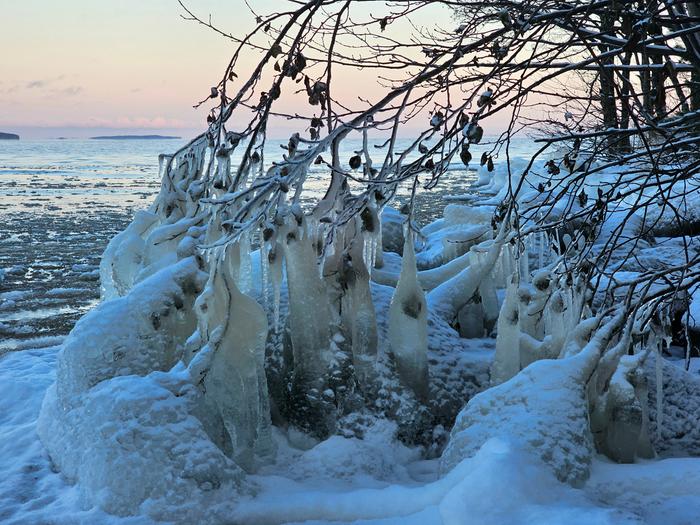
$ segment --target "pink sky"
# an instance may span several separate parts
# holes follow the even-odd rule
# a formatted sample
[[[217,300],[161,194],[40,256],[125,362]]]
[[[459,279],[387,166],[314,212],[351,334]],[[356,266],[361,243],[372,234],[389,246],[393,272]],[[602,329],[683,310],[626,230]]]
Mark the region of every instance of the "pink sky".
[[[107,129],[117,132],[164,133],[190,136],[204,128],[206,113],[192,109],[192,104],[207,95],[210,86],[217,84],[234,48],[233,43],[196,24],[181,19],[182,10],[176,0],[127,0],[113,1],[77,0],[22,0],[4,3],[2,9],[3,25],[0,37],[0,131],[19,132],[26,138],[81,137],[104,133]],[[186,5],[203,17],[211,13],[214,22],[236,35],[244,35],[253,25],[253,17],[242,0],[189,0]],[[364,78],[339,75],[334,88],[334,95],[344,101],[357,101],[358,95],[375,100],[380,94],[380,88]],[[263,12],[290,6],[282,0],[250,0],[251,5]],[[453,24],[449,14],[444,11],[426,24]],[[249,67],[255,57],[249,56]],[[281,136],[287,131],[280,127]]]

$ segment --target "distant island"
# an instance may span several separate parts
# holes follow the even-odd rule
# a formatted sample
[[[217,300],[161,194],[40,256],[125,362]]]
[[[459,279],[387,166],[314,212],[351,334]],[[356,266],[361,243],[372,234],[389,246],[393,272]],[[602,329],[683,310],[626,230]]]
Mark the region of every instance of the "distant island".
[[[91,139],[100,140],[144,140],[167,139],[179,139],[182,137],[176,136],[154,135],[114,135],[112,136],[99,136],[91,137]]]
[[[0,140],[19,140],[20,136],[16,134],[0,132]]]

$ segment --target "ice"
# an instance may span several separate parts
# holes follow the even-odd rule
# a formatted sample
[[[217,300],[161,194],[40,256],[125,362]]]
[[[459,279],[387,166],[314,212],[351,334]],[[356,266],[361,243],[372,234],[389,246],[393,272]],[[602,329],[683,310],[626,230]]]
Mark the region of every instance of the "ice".
[[[497,261],[506,236],[501,232],[496,239],[484,241],[471,249],[483,252],[483,256],[471,260],[479,264],[471,264],[456,275],[440,284],[428,293],[427,297],[429,308],[443,318],[450,321],[454,319],[463,305],[470,301],[476,291],[481,288],[490,284],[484,281],[489,279],[493,267]]]
[[[558,479],[580,487],[588,477],[594,451],[586,400],[586,384],[603,351],[623,321],[622,316],[617,316],[600,327],[592,338],[577,354],[565,359],[541,360],[533,363],[510,379],[475,396],[459,414],[451,433],[450,439],[441,459],[442,471],[449,471],[465,458],[471,456],[491,438],[508,439],[532,451],[548,464]]]
[[[662,456],[700,456],[700,427],[697,423],[697,419],[687,415],[700,413],[700,375],[697,371],[686,372],[683,368],[683,361],[673,363],[661,358],[662,368],[663,392],[662,415],[659,414],[656,401],[657,391],[657,352],[650,352],[648,358],[644,364],[644,373],[648,385],[649,433],[655,450]],[[661,419],[661,426],[656,422]]]
[[[498,317],[496,347],[496,352],[491,371],[491,381],[493,385],[497,385],[510,379],[520,371],[520,319],[518,294],[519,280],[517,274],[514,273],[508,286],[505,299]]]
[[[549,248],[548,232],[527,233],[512,220],[501,222],[496,208],[525,172],[519,160],[485,173],[468,206],[448,205],[443,218],[423,228],[416,238],[399,230],[406,217],[386,207],[383,214],[372,197],[335,185],[322,205],[305,215],[298,198],[307,175],[301,148],[286,168],[299,173],[291,207],[287,195],[270,196],[262,177],[280,177],[280,163],[250,182],[250,200],[234,203],[229,158],[223,154],[212,164],[213,150],[202,141],[173,159],[162,158],[164,186],[156,203],[108,246],[101,268],[104,302],[81,320],[66,341],[57,362],[57,383],[48,390],[38,428],[52,461],[70,483],[97,523],[105,521],[104,509],[140,522],[157,519],[177,523],[282,523],[287,521],[409,523],[636,523],[635,515],[658,517],[640,501],[648,487],[643,481],[609,500],[585,479],[590,475],[611,493],[604,475],[596,479],[596,451],[622,463],[661,454],[698,453],[700,437],[691,417],[698,405],[697,378],[669,364],[645,334],[635,334],[637,354],[628,357],[618,317],[592,317],[586,282]],[[11,519],[42,523],[53,519],[30,494],[31,477],[6,468],[19,488],[13,501],[32,500]],[[641,221],[622,210],[613,211],[603,237],[640,234]],[[527,180],[525,196],[516,203],[522,220],[540,200],[530,189],[539,179],[537,162]],[[575,226],[547,230],[575,249],[584,248]],[[697,509],[700,495],[687,489],[688,514]],[[357,218],[342,214],[347,202],[358,205]],[[76,522],[77,506],[55,521]],[[6,403],[10,419],[22,412],[17,403]],[[262,287],[252,269],[261,257]],[[632,268],[625,278],[638,278],[644,269]],[[651,256],[623,264],[644,266]],[[495,346],[491,388],[486,389]],[[509,496],[492,504],[506,486]],[[594,257],[602,251],[600,243],[590,248]],[[241,207],[251,205],[239,224]],[[551,220],[564,217],[558,208]]]
[[[284,249],[286,273],[289,295],[289,331],[293,353],[293,388],[307,393],[306,401],[314,415],[308,417],[315,421],[315,432],[322,436],[328,434],[334,426],[333,408],[324,401],[320,394],[326,389],[327,373],[330,359],[329,348],[331,337],[331,308],[327,290],[319,274],[316,250],[311,237],[308,233],[308,223],[305,218],[300,226],[293,226],[281,243]]]
[[[64,343],[57,365],[57,392],[63,405],[70,405],[75,397],[87,391],[100,382],[118,375],[145,375],[154,370],[167,370],[179,360],[185,339],[191,334],[196,325],[193,307],[195,299],[202,287],[204,276],[194,258],[188,258],[164,269],[134,287],[128,295],[101,303],[78,322]]]
[[[341,278],[345,288],[341,301],[342,323],[349,330],[355,374],[361,384],[366,386],[374,376],[377,351],[377,326],[374,307],[369,285],[370,273],[367,264],[372,264],[374,258],[372,254],[367,255],[366,245],[367,241],[361,233],[355,235],[347,252],[343,257]],[[368,242],[375,242],[371,237]]]
[[[633,356],[627,355],[619,357],[619,364],[609,380],[609,384],[592,417],[592,429],[601,433],[597,437],[599,448],[610,458],[621,463],[632,463],[638,458],[653,458],[655,454],[650,439],[648,425],[648,410],[647,387],[643,369],[640,365],[643,361],[644,355],[638,354]],[[623,341],[623,349],[630,345],[629,338]]]
[[[559,484],[546,464],[508,439],[489,440],[470,458],[464,460],[445,476],[437,480],[429,462],[410,463],[416,456],[378,438],[365,444],[364,440],[337,438],[325,446],[289,452],[304,458],[290,463],[289,472],[294,474],[296,465],[304,465],[306,470],[289,479],[280,475],[256,475],[252,480],[258,487],[255,498],[242,494],[228,482],[206,494],[194,483],[183,485],[177,472],[167,481],[173,505],[165,498],[152,499],[136,516],[119,518],[89,504],[89,493],[80,494],[82,486],[72,487],[54,471],[34,431],[42,397],[52,380],[56,348],[11,354],[0,359],[0,419],[4,428],[0,440],[0,467],[4,474],[0,482],[0,498],[3,520],[9,523],[101,523],[116,525],[153,522],[149,515],[167,519],[174,523],[221,523],[234,514],[242,524],[258,523],[356,521],[386,525],[390,523],[463,523],[491,525],[521,523],[642,524],[693,523],[700,505],[699,459],[681,458],[625,465],[594,458],[590,478],[582,491]],[[126,392],[136,393],[132,385],[112,392],[120,408],[145,409],[140,415],[160,413],[148,407],[125,400]],[[178,407],[179,398],[150,380],[141,393],[151,390],[163,396],[159,407]],[[187,425],[196,422],[189,420],[178,428],[167,424],[162,434],[177,428],[178,434],[172,448],[180,454],[183,439],[188,441]],[[493,506],[493,495],[502,493],[504,487],[508,487],[508,497]],[[134,471],[122,471],[119,463],[112,464],[127,479],[134,479]],[[421,471],[421,482],[405,478],[408,471],[414,478]],[[107,503],[113,499],[104,492],[100,500]],[[86,431],[102,442],[102,438],[88,427]],[[138,457],[139,448],[130,451],[133,461]],[[166,461],[173,454],[170,450],[161,457]],[[150,482],[150,472],[138,470]],[[90,421],[104,418],[97,412]],[[113,401],[101,395],[107,406]],[[205,476],[197,474],[205,487]],[[199,461],[206,460],[203,448]],[[80,441],[91,447],[87,437]],[[123,491],[131,484],[121,482]],[[148,438],[158,440],[158,432]]]
[[[199,320],[199,330],[203,337],[203,341],[208,347],[204,351],[211,354],[206,370],[200,370],[197,377],[205,376],[202,382],[204,409],[201,416],[208,434],[217,445],[235,459],[236,463],[247,470],[254,470],[260,461],[266,461],[274,452],[271,431],[269,398],[264,367],[264,356],[267,333],[267,321],[265,313],[255,300],[242,293],[237,286],[231,261],[231,252],[240,250],[237,246],[230,245],[226,248],[219,250],[213,260],[208,283],[196,304]]]
[[[138,211],[129,226],[110,241],[101,259],[100,266],[101,298],[105,300],[125,295],[133,285],[142,266],[146,246],[145,238],[158,222],[158,215],[145,211]]]
[[[141,264],[134,281],[138,282],[166,267],[176,262],[178,258],[178,247],[186,236],[198,236],[201,232],[196,228],[205,224],[205,217],[201,216],[185,217],[174,223],[162,224],[154,228],[145,239],[145,245]]]
[[[281,294],[283,282],[284,251],[281,245],[276,242],[268,248],[265,265],[267,283],[271,288],[272,293],[273,329],[276,333],[279,329],[280,309]]]
[[[187,336],[194,330],[192,304],[204,285],[204,276],[193,257],[163,269],[134,287],[128,295],[102,303],[77,323],[58,355],[56,384],[49,389],[43,403],[37,430],[52,459],[67,479],[77,481],[82,500],[117,515],[143,513],[159,519],[188,521],[206,501],[213,501],[221,489],[231,498],[242,479],[241,471],[210,440],[193,414],[199,395],[189,376],[178,362]],[[139,483],[124,483],[124,479],[137,479]]]
[[[397,210],[388,206],[382,208],[380,217],[381,221],[381,232],[382,250],[399,254],[402,252],[404,243],[403,232],[403,225],[405,221],[405,217]]]
[[[398,372],[403,382],[411,388],[419,398],[426,399],[428,394],[427,329],[427,305],[425,295],[418,281],[413,241],[413,236],[410,226],[406,227],[405,240],[400,278],[392,298],[389,311],[388,340],[395,359]]]

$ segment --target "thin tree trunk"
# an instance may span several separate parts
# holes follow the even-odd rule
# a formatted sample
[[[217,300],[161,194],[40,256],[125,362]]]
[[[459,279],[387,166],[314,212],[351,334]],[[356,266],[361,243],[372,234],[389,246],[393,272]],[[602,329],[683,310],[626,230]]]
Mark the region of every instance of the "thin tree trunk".
[[[614,64],[614,58],[607,58],[602,60],[600,76],[600,95],[604,129],[618,128],[617,111],[614,90],[614,71],[610,68],[603,67]],[[614,15],[608,7],[601,17],[601,28],[602,32],[614,35]],[[608,46],[603,46],[602,52],[608,52]]]
[[[694,69],[691,74],[691,83],[690,88],[691,92],[690,99],[691,110],[695,111],[700,109],[700,71]],[[700,18],[700,4],[696,1],[691,1],[687,3],[688,16]],[[700,35],[696,33],[693,36],[699,39]]]

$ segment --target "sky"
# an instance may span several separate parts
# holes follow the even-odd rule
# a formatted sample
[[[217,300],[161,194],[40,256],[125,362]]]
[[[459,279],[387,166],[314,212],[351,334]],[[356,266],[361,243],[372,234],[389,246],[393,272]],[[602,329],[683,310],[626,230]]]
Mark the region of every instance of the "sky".
[[[29,137],[80,136],[106,130],[139,130],[188,134],[203,127],[205,116],[191,108],[220,78],[233,49],[232,43],[196,24],[181,19],[182,10],[176,0],[0,0],[0,131],[21,130]],[[204,16],[211,12],[215,20],[232,30],[246,31],[254,20],[240,0],[190,0],[190,6]],[[263,8],[273,0],[254,0],[256,7]]]
[[[0,0],[0,131],[20,133],[25,138],[83,137],[111,133],[163,133],[189,136],[204,129],[206,113],[192,109],[193,104],[205,97],[211,86],[218,82],[234,49],[234,44],[200,25],[182,19],[183,9],[173,0]],[[242,35],[252,27],[254,19],[243,0],[187,0],[187,4],[194,12],[205,17],[211,14],[215,23],[238,35]],[[284,0],[249,0],[255,9],[264,12],[282,8]],[[357,97],[357,85],[342,81],[340,95]]]

